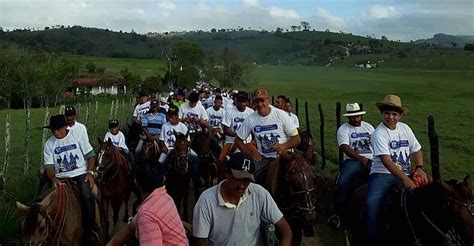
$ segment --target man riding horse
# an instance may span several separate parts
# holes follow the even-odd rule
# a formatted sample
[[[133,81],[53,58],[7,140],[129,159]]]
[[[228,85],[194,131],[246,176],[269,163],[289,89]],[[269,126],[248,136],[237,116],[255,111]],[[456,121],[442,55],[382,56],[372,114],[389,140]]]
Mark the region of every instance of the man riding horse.
[[[267,89],[261,88],[257,88],[253,94],[253,103],[256,111],[249,115],[237,132],[235,143],[238,148],[252,157],[257,162],[255,175],[257,183],[262,184],[266,174],[267,170],[271,164],[279,155],[288,157],[287,151],[297,146],[300,142],[300,138],[296,127],[290,118],[287,113],[270,105]],[[257,149],[245,145],[243,140],[252,134],[256,139],[257,145]],[[268,189],[270,187],[264,187]]]
[[[158,146],[159,138],[163,124],[166,123],[166,116],[163,112],[159,111],[160,104],[158,100],[154,99],[150,101],[150,111],[143,116],[141,123],[143,129],[143,133],[145,134],[147,142],[151,142],[156,149],[155,153],[158,153]],[[136,151],[137,156],[140,157],[143,144],[144,140],[140,140],[137,146]]]
[[[95,203],[91,193],[91,188],[94,184],[95,152],[85,136],[80,135],[76,132],[67,130],[66,120],[64,115],[51,116],[49,125],[44,127],[51,129],[52,135],[46,142],[44,148],[44,165],[45,171],[54,189],[65,184],[65,181],[70,180],[69,184],[74,184],[79,192],[82,206],[82,216],[85,223],[85,236],[90,243],[94,243],[99,239],[96,231],[95,216]]]

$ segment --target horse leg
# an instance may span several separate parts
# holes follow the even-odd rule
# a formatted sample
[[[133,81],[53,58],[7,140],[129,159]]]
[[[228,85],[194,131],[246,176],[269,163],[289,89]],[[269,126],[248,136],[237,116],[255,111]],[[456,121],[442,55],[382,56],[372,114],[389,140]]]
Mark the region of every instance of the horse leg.
[[[291,229],[292,233],[292,245],[295,246],[295,245],[297,246],[301,245],[302,239],[302,222],[295,219],[288,219],[288,223]]]
[[[123,199],[114,199],[111,201],[113,213],[113,222],[115,227],[118,221],[119,213],[121,205],[121,204],[123,201]]]
[[[187,176],[186,181],[183,187],[184,188],[182,193],[183,203],[183,220],[187,222],[189,221],[188,218],[188,209],[189,193],[189,189],[190,177],[188,177]],[[197,189],[195,188],[194,188],[195,190]],[[197,200],[197,197],[196,198]]]
[[[102,197],[102,205],[104,213],[104,217],[105,225],[104,231],[106,232],[107,235],[109,232],[109,213],[109,206],[110,200],[106,198]]]
[[[130,189],[127,189],[125,192],[124,198],[125,210],[124,214],[123,223],[127,223],[128,222],[129,214],[128,202],[129,202],[131,191]]]

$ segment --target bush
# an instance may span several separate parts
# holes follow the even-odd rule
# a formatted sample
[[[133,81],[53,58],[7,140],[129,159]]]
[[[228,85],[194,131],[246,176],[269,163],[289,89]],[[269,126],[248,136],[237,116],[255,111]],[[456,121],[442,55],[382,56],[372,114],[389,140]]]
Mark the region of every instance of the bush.
[[[88,62],[85,66],[86,70],[90,73],[95,73],[96,69],[96,65],[92,62]]]

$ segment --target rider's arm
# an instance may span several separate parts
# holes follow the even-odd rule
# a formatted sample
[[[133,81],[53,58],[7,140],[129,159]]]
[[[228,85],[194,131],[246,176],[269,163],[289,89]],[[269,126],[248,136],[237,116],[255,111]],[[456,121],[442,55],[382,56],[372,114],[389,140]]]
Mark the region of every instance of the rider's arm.
[[[383,164],[390,172],[392,174],[402,181],[404,186],[407,188],[411,188],[411,189],[416,187],[415,185],[409,177],[403,172],[398,168],[391,158],[390,155],[380,155],[379,157],[381,160]]]
[[[132,221],[117,232],[111,239],[107,244],[107,246],[120,246],[124,245],[127,241],[129,241],[134,238],[134,234],[135,232],[136,226],[134,221]]]
[[[196,238],[196,246],[208,246],[209,244],[209,242],[207,238]]]
[[[250,156],[256,161],[260,161],[262,157],[258,151],[254,151],[257,149],[253,148],[250,148],[250,145],[245,144],[242,139],[241,140],[239,136],[236,136],[234,140],[234,143],[238,149]]]
[[[300,143],[300,137],[299,135],[295,135],[291,137],[290,137],[288,141],[287,142],[282,144],[278,144],[274,147],[277,151],[282,152],[280,151],[285,151],[289,149],[297,147]]]
[[[223,125],[224,133],[229,136],[234,137],[238,136],[236,134],[230,127]]]
[[[354,151],[350,146],[346,144],[343,144],[339,146],[339,147],[347,156],[354,160],[356,160],[364,164],[365,165],[367,165],[369,161],[369,159],[363,156],[359,155],[356,153]]]
[[[282,217],[275,225],[278,230],[279,231],[281,236],[280,241],[280,245],[283,246],[290,246],[292,242],[292,233],[291,229],[288,224],[284,217]]]

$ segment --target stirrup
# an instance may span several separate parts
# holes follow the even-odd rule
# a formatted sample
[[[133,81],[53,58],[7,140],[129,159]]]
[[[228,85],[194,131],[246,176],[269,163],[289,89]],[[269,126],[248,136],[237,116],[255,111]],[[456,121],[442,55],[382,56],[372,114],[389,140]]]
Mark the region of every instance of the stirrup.
[[[341,226],[341,224],[339,216],[335,214],[333,214],[333,215],[329,217],[327,222],[328,224],[329,225],[337,229],[339,229]]]

